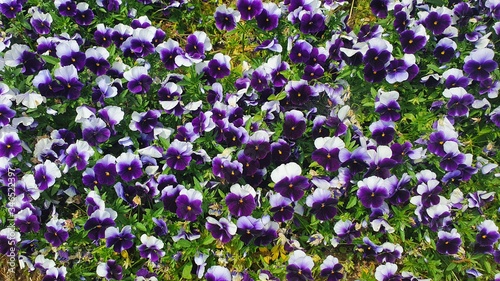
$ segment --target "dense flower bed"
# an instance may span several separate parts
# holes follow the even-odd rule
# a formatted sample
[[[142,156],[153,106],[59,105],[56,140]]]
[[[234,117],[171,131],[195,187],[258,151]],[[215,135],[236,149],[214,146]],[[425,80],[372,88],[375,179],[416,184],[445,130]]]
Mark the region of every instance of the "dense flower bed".
[[[1,23],[0,48],[0,174],[3,181],[0,236],[0,252],[10,258],[9,270],[21,266],[41,273],[45,280],[165,280],[196,279],[217,280],[464,280],[468,278],[499,280],[500,251],[498,217],[500,114],[498,54],[500,27],[500,0],[472,1],[449,0],[415,1],[371,0],[370,5],[375,21],[360,27],[349,27],[352,4],[344,1],[288,0],[279,3],[243,0],[219,5],[213,1],[142,1],[102,0],[88,2],[16,0],[0,0]]]

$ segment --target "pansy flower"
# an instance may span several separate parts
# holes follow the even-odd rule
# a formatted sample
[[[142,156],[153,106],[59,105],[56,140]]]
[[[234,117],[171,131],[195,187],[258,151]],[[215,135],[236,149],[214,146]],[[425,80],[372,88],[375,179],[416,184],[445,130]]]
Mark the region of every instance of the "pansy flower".
[[[200,191],[192,189],[182,189],[179,194],[179,195],[175,201],[177,206],[176,213],[180,219],[186,220],[191,222],[196,220],[196,219],[202,212],[201,206],[203,197]]]
[[[24,208],[24,209],[18,212],[14,215],[14,222],[15,226],[19,228],[20,233],[34,232],[38,232],[40,228],[40,223],[37,215],[33,213],[33,211],[29,208]]]
[[[68,65],[56,69],[54,72],[55,77],[60,84],[62,89],[57,93],[68,99],[74,100],[80,97],[80,94],[83,87],[83,83],[79,79],[77,70],[74,65]]]
[[[457,254],[462,243],[461,237],[459,233],[458,233],[456,229],[452,229],[451,232],[443,231],[439,231],[438,234],[438,240],[436,244],[436,249],[439,253],[447,255],[452,255]]]
[[[413,80],[419,72],[419,68],[415,61],[415,56],[412,54],[405,54],[403,59],[395,59],[391,60],[386,68],[387,72],[386,81],[391,84],[398,82],[409,81]]]
[[[396,91],[390,91],[388,92],[380,91],[376,98],[375,105],[375,112],[379,113],[382,121],[389,122],[394,122],[400,120],[400,114],[398,111],[400,110],[400,106],[397,101],[399,97],[399,93]]]
[[[110,130],[107,127],[105,122],[100,118],[92,117],[92,118],[84,120],[81,125],[82,129],[82,134],[83,140],[87,141],[91,146],[96,146],[99,144],[106,142],[109,138],[111,134]]]
[[[129,182],[137,179],[141,177],[143,173],[142,168],[142,163],[139,158],[139,156],[131,152],[123,153],[115,160],[117,161],[116,168],[118,174],[124,181]]]
[[[463,164],[464,164],[466,159],[466,155],[465,155],[459,151],[457,142],[451,141],[446,141],[443,145],[443,149],[445,154],[440,162],[440,167],[444,170],[448,172],[449,172],[453,171],[457,169],[458,165]]]
[[[120,0],[97,0],[97,5],[100,7],[104,7],[107,11],[112,12],[118,12],[122,3],[122,1]]]
[[[387,262],[387,263],[380,265],[376,268],[375,275],[376,280],[379,281],[396,281],[401,280],[401,276],[398,274],[396,274],[398,268],[397,265],[393,263]]]
[[[226,55],[220,54],[222,53],[218,53],[214,55],[213,59],[209,61],[208,66],[210,76],[211,76],[216,79],[220,79],[225,77],[229,75],[231,67],[230,62],[230,57]]]
[[[488,48],[474,49],[464,60],[464,64],[463,68],[468,77],[476,81],[480,82],[488,78],[489,78],[491,72],[497,69],[498,65],[494,58],[494,51]]]
[[[185,170],[192,158],[192,149],[193,147],[191,143],[187,142],[180,141],[175,139],[170,145],[166,152],[165,159],[166,157],[166,164],[171,168],[177,170]]]
[[[31,20],[30,18],[30,22],[33,27],[38,34],[43,35],[50,33],[50,26],[52,22],[52,16],[48,13],[43,13],[38,10],[36,10],[33,14]]]
[[[309,60],[313,47],[310,43],[304,40],[299,40],[294,43],[294,44],[290,51],[289,57],[292,62],[295,63],[305,63]]]
[[[0,157],[4,157],[11,158],[18,156],[23,150],[19,136],[16,129],[9,126],[3,128],[0,132]]]
[[[108,62],[109,52],[103,47],[98,47],[94,48],[90,48],[85,51],[85,58],[86,56],[85,65],[86,67],[98,76],[104,75],[111,67],[110,63]]]
[[[218,221],[211,217],[207,217],[206,220],[205,226],[215,239],[219,240],[223,243],[228,243],[236,233],[237,229],[237,226],[229,220],[225,218],[222,218]]]
[[[457,48],[457,44],[452,40],[449,38],[445,37],[441,39],[440,39],[436,45],[436,46],[433,52],[434,56],[438,59],[439,63],[442,64],[449,62],[455,55],[456,50]]]
[[[299,14],[298,18],[300,23],[299,28],[302,33],[307,34],[314,34],[322,32],[326,28],[325,21],[325,17],[322,13],[303,10],[302,10]]]
[[[226,197],[225,201],[228,208],[231,214],[235,216],[247,216],[251,215],[253,211],[256,207],[255,199],[256,197],[256,193],[254,189],[249,185],[240,186],[239,184],[231,185],[230,192]]]
[[[44,234],[45,239],[54,247],[58,247],[64,243],[65,242],[66,242],[69,237],[68,231],[67,230],[65,226],[65,220],[52,218],[47,224],[46,222],[46,231]]]
[[[251,135],[244,149],[244,154],[254,159],[264,159],[270,151],[271,146],[269,139],[269,133],[262,130],[260,130]]]
[[[76,15],[76,4],[74,1],[70,0],[55,0],[54,3],[60,14],[59,15],[72,17],[72,16]]]
[[[246,20],[250,20],[256,16],[260,14],[263,9],[263,4],[261,0],[238,0],[236,4],[236,6],[238,10],[241,14],[241,18],[246,21]]]
[[[276,28],[277,28],[281,14],[281,10],[275,3],[269,2],[270,3],[265,3],[264,2],[262,11],[257,15],[255,17],[257,24],[257,26],[261,29],[266,31],[270,31]]]
[[[393,263],[398,259],[400,259],[403,252],[403,247],[398,244],[394,244],[389,242],[385,242],[377,248],[377,253],[376,258],[379,263]]]
[[[77,140],[77,142],[71,145],[66,149],[66,153],[65,162],[68,168],[76,167],[80,171],[86,168],[89,159],[94,153],[94,151],[86,141]]]
[[[288,198],[284,197],[278,193],[274,194],[270,195],[269,200],[271,207],[270,211],[273,212],[273,220],[279,222],[284,222],[289,220],[293,218],[294,210],[293,206],[291,205],[293,201]]]
[[[208,281],[231,281],[232,277],[230,271],[226,268],[222,266],[211,266],[207,271],[205,275],[205,279]]]
[[[237,232],[240,236],[240,240],[244,242],[247,246],[253,238],[260,235],[264,227],[262,220],[257,219],[250,216],[242,216],[240,217],[239,217],[236,224],[237,226]]]
[[[102,158],[97,161],[93,168],[94,173],[97,180],[99,184],[108,185],[112,185],[115,183],[117,174],[116,169],[116,158],[109,153]]]
[[[285,85],[285,90],[290,101],[294,105],[301,106],[308,102],[311,98],[317,95],[316,91],[310,86],[306,80],[301,80],[299,81],[290,81]]]
[[[202,31],[195,31],[195,32],[187,37],[187,42],[185,48],[186,53],[192,58],[195,59],[202,59],[205,57],[205,53],[206,51],[210,51],[212,49],[212,45],[206,33]]]
[[[333,218],[337,213],[337,209],[336,207],[337,203],[337,199],[334,198],[329,190],[321,188],[319,188],[314,191],[312,195],[309,195],[306,199],[306,205],[311,208],[311,213],[315,215],[318,220],[323,221],[329,220]]]
[[[493,249],[493,245],[500,239],[500,234],[496,225],[493,220],[484,220],[477,228],[478,232],[476,236],[476,241],[481,247]]]
[[[369,130],[370,130],[372,134],[372,138],[380,145],[386,145],[393,141],[395,133],[396,133],[394,126],[395,126],[394,122],[388,122],[380,120],[378,121],[373,123],[369,126]]]
[[[43,163],[37,164],[34,169],[34,173],[35,181],[41,191],[45,190],[50,187],[54,185],[56,178],[61,178],[61,172],[57,165],[49,160],[47,160]]]
[[[241,15],[239,11],[235,11],[235,10],[231,8],[226,8],[228,7],[224,4],[219,6],[218,6],[215,11],[214,17],[215,19],[216,27],[220,30],[230,31],[236,28],[237,23],[241,20]]]
[[[97,241],[97,240],[105,238],[105,232],[108,227],[116,226],[115,220],[118,214],[114,210],[108,209],[99,209],[94,211],[84,225],[84,229],[89,231],[87,235],[89,239],[93,241]]]
[[[445,89],[442,95],[449,99],[447,106],[449,115],[455,117],[467,116],[469,112],[469,106],[473,105],[474,100],[474,96],[468,93],[464,88],[460,87],[453,87],[455,88]]]
[[[76,12],[74,16],[73,17],[78,25],[85,26],[87,26],[91,24],[94,18],[94,14],[92,10],[89,8],[89,4],[84,2],[81,2],[76,5]]]
[[[452,23],[452,11],[444,7],[438,7],[438,8],[428,13],[423,22],[426,28],[430,30],[434,35],[441,35]]]
[[[336,137],[320,137],[322,138],[317,138],[314,142],[316,149],[312,154],[311,158],[325,168],[326,171],[332,172],[337,171],[340,167],[342,163],[339,158],[339,154],[341,150],[345,149],[345,144],[340,138]]]
[[[106,278],[106,280],[121,280],[123,277],[122,267],[114,260],[110,259],[105,263],[102,262],[98,264],[96,271],[96,273],[98,276]]]
[[[283,196],[292,200],[293,201],[298,201],[304,194],[304,190],[308,189],[310,185],[309,181],[305,176],[301,176],[302,170],[298,163],[290,162],[286,164],[282,164],[272,171],[271,176],[272,181],[275,183],[274,190],[279,193]]]
[[[500,127],[500,106],[490,112],[489,116],[492,123],[493,122],[499,129]]]
[[[347,242],[345,243],[351,244],[354,238],[356,238],[360,236],[360,231],[356,229],[356,224],[349,220],[339,220],[334,226],[334,230],[335,232],[341,240]]]
[[[123,227],[121,231],[117,228],[113,226],[107,228],[105,231],[106,247],[111,248],[112,246],[115,252],[119,253],[132,247],[134,244],[133,240],[136,236],[132,234],[131,226],[128,225]]]
[[[300,111],[294,109],[290,111],[285,112],[283,128],[283,136],[288,139],[292,140],[296,140],[300,138],[304,133],[306,129],[307,125],[306,124],[306,120],[304,114]]]
[[[12,67],[16,67],[21,65],[22,67],[21,73],[25,75],[31,75],[37,72],[43,67],[43,63],[38,58],[37,54],[31,51],[30,47],[26,45],[18,44],[13,44],[9,50],[5,52],[4,60],[5,65]]]
[[[151,26],[146,28],[140,28],[134,29],[132,36],[128,37],[119,48],[128,56],[142,58],[148,55],[153,53],[155,50],[155,46],[151,43],[155,35],[156,28]]]
[[[144,94],[148,92],[153,81],[151,77],[148,74],[147,68],[143,66],[136,66],[123,73],[123,77],[128,81],[127,86],[129,91],[135,94]]]
[[[5,0],[0,2],[0,11],[3,15],[9,19],[11,19],[15,18],[17,13],[21,12],[22,8],[23,1],[13,0]]]
[[[288,266],[286,268],[287,273],[286,276],[287,280],[313,280],[312,272],[311,272],[314,265],[313,259],[306,254],[306,253],[301,250],[296,250],[290,254],[288,262]]]
[[[140,239],[142,244],[137,247],[139,251],[141,257],[144,258],[148,259],[152,262],[156,262],[160,260],[160,258],[164,256],[165,252],[162,250],[164,246],[163,242],[157,238],[153,236],[149,236],[143,233]]]
[[[320,266],[320,276],[324,277],[328,281],[339,281],[343,279],[344,274],[341,272],[343,268],[342,264],[340,264],[338,259],[330,255],[328,255]]]
[[[358,182],[358,188],[357,195],[363,205],[368,208],[377,208],[381,206],[386,198],[390,197],[390,193],[385,183],[384,179],[380,178],[376,176],[371,176]]]
[[[426,31],[423,25],[417,25],[411,29],[403,31],[400,35],[400,40],[403,50],[407,54],[413,54],[425,47],[429,36],[426,33]]]

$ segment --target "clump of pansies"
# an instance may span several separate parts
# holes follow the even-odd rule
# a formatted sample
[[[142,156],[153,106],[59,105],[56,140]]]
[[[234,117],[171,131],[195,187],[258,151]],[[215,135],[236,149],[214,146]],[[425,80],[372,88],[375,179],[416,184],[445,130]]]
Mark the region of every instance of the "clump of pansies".
[[[500,38],[500,1],[440,1],[372,0],[369,4],[373,22],[351,27],[351,5],[343,0],[287,0],[283,1],[239,0],[220,5],[213,1],[149,1],[99,0],[91,3],[62,0],[44,3],[15,0],[0,1],[0,70],[0,172],[2,183],[0,218],[0,253],[16,261],[12,264],[40,272],[44,280],[162,280],[166,279],[243,280],[448,280],[450,276],[458,280],[483,276],[490,280],[500,280],[497,269],[500,262],[499,201],[496,194],[500,181],[498,146],[500,142],[500,88],[497,50]]]

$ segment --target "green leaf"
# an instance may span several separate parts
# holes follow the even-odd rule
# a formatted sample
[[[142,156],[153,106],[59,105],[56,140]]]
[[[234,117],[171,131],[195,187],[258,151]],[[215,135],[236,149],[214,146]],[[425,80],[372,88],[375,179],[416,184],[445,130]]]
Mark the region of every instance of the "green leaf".
[[[183,268],[182,273],[182,278],[188,279],[192,279],[191,273],[192,267],[192,263],[190,263],[186,264]]]
[[[59,63],[59,59],[53,57],[48,55],[43,55],[41,56],[44,61],[52,65],[57,65]]]
[[[142,231],[146,232],[147,230],[144,224],[140,222],[137,222],[135,225],[137,229]]]
[[[452,262],[447,266],[447,267],[445,271],[452,271],[455,267],[456,269],[457,264]]]
[[[346,209],[350,209],[356,205],[357,203],[357,198],[353,196],[353,197],[350,198],[348,203],[346,207]]]

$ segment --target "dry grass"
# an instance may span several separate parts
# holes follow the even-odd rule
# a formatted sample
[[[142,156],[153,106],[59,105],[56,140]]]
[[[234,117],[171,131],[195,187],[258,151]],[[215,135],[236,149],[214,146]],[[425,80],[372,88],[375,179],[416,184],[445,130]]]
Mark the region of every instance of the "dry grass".
[[[0,255],[0,280],[5,281],[39,281],[43,279],[43,277],[38,270],[32,273],[28,272],[27,268],[23,269],[16,267],[14,273],[9,272],[10,267],[8,263],[9,258],[4,255]]]

